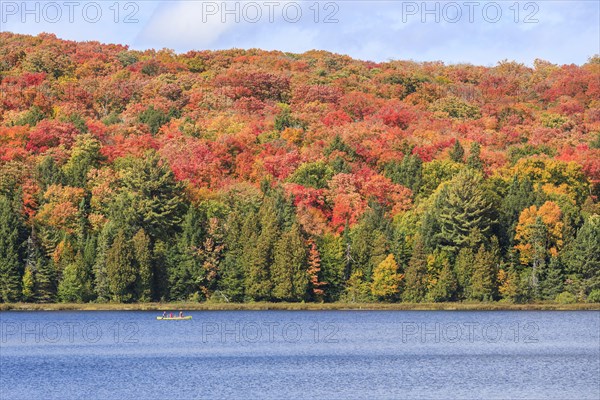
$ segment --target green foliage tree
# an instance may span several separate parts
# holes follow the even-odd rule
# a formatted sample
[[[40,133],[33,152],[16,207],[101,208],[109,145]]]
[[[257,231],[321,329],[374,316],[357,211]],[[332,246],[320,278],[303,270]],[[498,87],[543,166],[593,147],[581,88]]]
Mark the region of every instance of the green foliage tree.
[[[359,302],[366,302],[370,300],[370,287],[369,283],[365,281],[362,270],[355,270],[352,274],[346,283],[345,294],[344,292],[343,298],[345,301],[354,303]]]
[[[66,183],[70,186],[81,187],[85,187],[87,180],[87,175],[90,169],[98,166],[103,157],[100,152],[101,146],[100,141],[90,134],[83,134],[76,137],[75,144],[71,151],[70,158],[62,168]]]
[[[312,187],[318,189],[326,188],[330,179],[331,179],[334,173],[332,167],[321,161],[316,161],[318,162],[306,163],[299,166],[289,179],[292,182],[308,187]]]
[[[22,297],[23,301],[28,302],[35,300],[35,275],[31,267],[27,266],[24,273],[22,281]]]

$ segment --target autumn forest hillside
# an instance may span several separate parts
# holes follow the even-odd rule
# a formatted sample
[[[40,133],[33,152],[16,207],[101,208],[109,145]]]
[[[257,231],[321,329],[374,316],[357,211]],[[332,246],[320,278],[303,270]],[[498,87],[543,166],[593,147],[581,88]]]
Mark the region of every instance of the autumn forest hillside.
[[[565,302],[600,302],[600,58],[594,56],[584,65],[556,65],[538,59],[532,67],[504,60],[492,67],[399,61],[374,63],[318,50],[299,54],[257,50],[199,51],[177,54],[169,50],[130,51],[126,46],[60,40],[52,35],[27,36],[0,32],[0,302],[34,302],[259,301],[403,301],[407,302],[488,301],[528,302],[546,300]]]

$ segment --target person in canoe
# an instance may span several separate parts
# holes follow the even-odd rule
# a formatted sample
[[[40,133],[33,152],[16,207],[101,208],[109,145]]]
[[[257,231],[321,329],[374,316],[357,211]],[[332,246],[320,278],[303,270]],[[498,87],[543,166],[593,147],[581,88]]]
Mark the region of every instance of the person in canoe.
[[[181,310],[179,313],[179,318],[183,318],[183,313]]]
[[[163,313],[162,318],[166,318],[167,314],[166,315],[166,311],[163,311]]]

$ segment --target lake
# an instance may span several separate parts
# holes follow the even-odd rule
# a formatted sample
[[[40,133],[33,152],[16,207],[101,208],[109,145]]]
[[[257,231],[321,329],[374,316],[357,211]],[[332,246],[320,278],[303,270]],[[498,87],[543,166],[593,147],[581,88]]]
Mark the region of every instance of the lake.
[[[194,318],[189,321],[156,321],[157,312],[128,311],[112,312],[0,312],[0,399],[214,399],[219,398],[252,399],[376,399],[419,398],[434,399],[515,398],[600,399],[600,312],[593,311],[208,311],[187,313]]]

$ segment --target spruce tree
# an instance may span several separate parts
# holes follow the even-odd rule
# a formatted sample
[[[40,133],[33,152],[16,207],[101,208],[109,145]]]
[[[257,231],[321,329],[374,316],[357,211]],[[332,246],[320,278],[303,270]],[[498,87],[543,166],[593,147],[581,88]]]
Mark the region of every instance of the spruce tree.
[[[276,212],[273,200],[267,197],[261,207],[258,216],[260,220],[260,232],[256,238],[255,245],[251,247],[251,242],[249,242],[245,249],[249,256],[245,276],[246,294],[252,299],[256,301],[269,299],[271,295],[272,283],[270,279],[270,268],[273,263],[274,257],[273,252],[275,244],[280,235]]]
[[[299,301],[304,299],[307,293],[308,285],[309,281],[306,248],[298,225],[294,224],[289,231],[283,233],[276,244],[274,252],[274,260],[271,270],[271,281],[273,285],[272,293],[272,297],[277,300],[290,301]]]
[[[324,289],[326,301],[338,301],[344,289],[345,263],[343,243],[341,237],[330,234],[325,234],[319,241],[318,246],[321,258],[321,269],[322,279],[326,284]]]
[[[244,244],[247,239],[242,236],[243,223],[243,219],[240,212],[236,210],[229,214],[226,223],[225,243],[226,247],[223,261],[222,278],[219,284],[219,290],[224,294],[228,301],[242,302],[244,298],[244,277],[242,265],[243,263],[243,254]]]
[[[135,263],[138,271],[137,290],[137,297],[140,302],[150,302],[153,298],[153,272],[152,259],[150,245],[150,240],[143,229],[140,229],[134,236],[132,239]]]
[[[497,286],[496,282],[498,270],[497,266],[498,261],[492,252],[485,249],[482,244],[475,256],[473,270],[473,275],[471,279],[471,285],[469,298],[472,300],[485,301],[492,301],[496,296],[496,292]]]
[[[600,215],[595,214],[587,218],[583,225],[578,231],[575,239],[566,252],[564,258],[570,272],[575,274],[583,283],[586,291],[590,291],[594,289],[600,289]]]
[[[451,267],[449,257],[443,253],[439,253],[434,256],[433,263],[437,264],[436,266],[437,272],[435,276],[429,275],[430,283],[426,298],[428,301],[437,302],[442,302],[455,300],[457,289],[457,282],[455,274]]]
[[[127,238],[123,230],[119,230],[116,235],[107,253],[106,266],[110,291],[112,300],[116,302],[128,302],[134,300],[134,285],[136,281],[136,272],[133,264],[134,260],[130,241]]]
[[[474,170],[483,171],[483,163],[480,157],[481,147],[478,142],[473,142],[470,148],[469,155],[467,159],[467,166]]]
[[[423,242],[419,235],[415,240],[411,259],[405,271],[405,286],[404,291],[402,294],[402,300],[405,302],[422,302],[425,298],[427,287],[427,256]]]
[[[20,300],[22,295],[22,270],[21,261],[19,255],[20,239],[20,231],[21,225],[16,213],[10,201],[4,196],[0,196],[0,301],[5,302],[15,302]]]
[[[450,152],[450,159],[455,162],[460,163],[464,162],[464,154],[465,152],[459,140],[455,140],[454,144]]]

